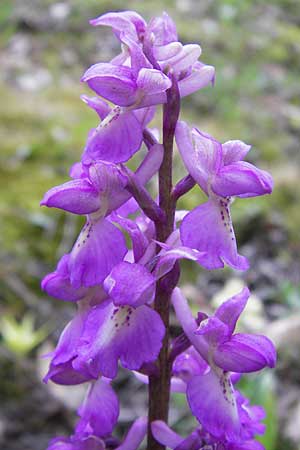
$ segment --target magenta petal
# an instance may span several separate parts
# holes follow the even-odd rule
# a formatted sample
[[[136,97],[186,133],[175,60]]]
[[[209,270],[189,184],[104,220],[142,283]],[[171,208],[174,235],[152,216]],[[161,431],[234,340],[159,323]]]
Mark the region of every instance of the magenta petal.
[[[132,248],[135,262],[138,262],[145,252],[149,244],[149,241],[146,236],[144,230],[140,229],[140,228],[133,220],[127,219],[117,214],[112,214],[113,220],[119,224],[129,235],[131,239],[132,243]],[[127,212],[123,207],[123,212]],[[129,207],[130,209],[130,204]]]
[[[153,44],[153,37],[154,39],[154,45],[164,45],[174,41],[178,41],[176,26],[174,22],[166,12],[162,12],[164,13],[160,16],[152,18],[146,30],[145,40],[147,38],[151,40],[151,44]]]
[[[195,129],[191,130],[185,122],[180,121],[177,123],[175,136],[177,145],[185,166],[189,173],[205,192],[208,193],[208,181],[212,174],[215,174],[220,168],[222,160],[222,148],[221,144],[210,136],[200,132]]]
[[[75,214],[88,214],[97,211],[100,205],[99,194],[87,179],[75,179],[58,186],[54,187],[47,192],[40,204],[43,206],[59,208]]]
[[[188,350],[184,352],[177,356],[173,364],[172,373],[176,376],[187,382],[195,375],[203,375],[208,371],[209,367],[207,363],[200,355],[195,349],[192,345]]]
[[[123,259],[127,251],[125,239],[121,231],[112,224],[107,219],[101,219],[95,222],[88,220],[81,232],[70,254],[68,266],[70,274],[70,281],[73,287],[78,288],[82,286],[93,286],[102,283],[113,267]]]
[[[183,329],[184,332],[189,339],[191,343],[199,353],[204,360],[208,362],[208,358],[209,346],[207,342],[203,336],[195,334],[197,327],[197,323],[195,319],[192,314],[187,301],[179,288],[175,288],[172,294],[172,303],[176,312],[176,316]]]
[[[118,306],[123,305],[139,306],[146,303],[150,303],[153,301],[155,293],[155,285],[156,281],[153,275],[142,265],[134,263],[122,262],[113,268],[111,272],[104,281],[104,288],[107,293],[113,300],[114,304]]]
[[[75,316],[73,320],[69,323],[62,332],[55,350],[52,355],[52,359],[50,365],[49,370],[44,379],[44,382],[48,382],[49,379],[57,384],[66,385],[73,385],[82,383],[92,378],[89,374],[76,372],[72,366],[72,361],[77,355],[77,347],[84,327],[87,311],[81,309]]]
[[[163,63],[162,68],[167,67],[171,67],[176,75],[178,75],[182,72],[187,71],[198,59],[201,53],[201,47],[196,44],[189,44],[183,46],[180,52],[177,53],[172,57]]]
[[[133,38],[138,39],[138,34],[144,32],[146,26],[146,22],[144,20],[139,14],[134,11],[122,11],[120,12],[109,12],[91,20],[90,19],[90,24],[94,26],[107,26],[112,27],[113,30],[118,33],[122,32],[132,37]]]
[[[43,380],[46,384],[50,379],[54,383],[60,385],[68,386],[81,384],[85,382],[90,381],[93,377],[90,375],[75,371],[72,365],[72,360],[68,361],[68,362],[55,365],[51,364],[47,373]]]
[[[230,381],[229,375],[219,371],[217,375],[212,369],[208,374],[202,376],[200,375],[193,377],[189,382],[187,388],[187,397],[192,413],[199,421],[206,431],[207,431],[217,438],[225,438],[229,440],[235,440],[240,431],[240,425],[237,407],[233,388]]]
[[[110,113],[111,109],[109,105],[104,101],[98,97],[89,97],[85,95],[81,95],[80,97],[83,101],[85,103],[91,108],[95,110],[102,121],[109,113]]]
[[[87,163],[99,160],[104,160],[117,163],[126,161],[137,151],[138,151],[142,143],[142,128],[141,124],[134,113],[129,111],[123,112],[117,107],[101,123],[88,138],[86,148],[83,157],[83,161]]]
[[[131,427],[130,428],[122,444],[115,449],[117,450],[138,450],[146,434],[147,430],[147,418],[145,417],[140,417],[139,419],[135,420]]]
[[[159,71],[155,69],[150,69],[144,68],[139,71],[137,79],[137,84],[139,92],[143,92],[146,97],[138,104],[141,106],[148,106],[156,104],[163,103],[165,98],[165,91],[170,88],[172,83],[170,79],[166,75]],[[163,100],[160,100],[160,95],[162,95]],[[157,95],[157,100],[153,101],[154,97],[156,99]]]
[[[66,301],[77,301],[83,299],[88,292],[87,288],[83,287],[76,289],[70,284],[70,280],[68,267],[68,263],[70,255],[66,254],[60,260],[55,271],[45,276],[41,284],[42,289],[50,296]]]
[[[128,179],[125,175],[121,173],[119,167],[112,163],[105,161],[100,161],[93,164],[89,167],[89,178],[94,188],[98,191],[101,198],[101,212],[105,213],[108,206],[105,206],[105,202],[106,203],[110,204],[111,200],[114,200],[116,196],[122,194],[125,187],[127,185]]]
[[[251,146],[239,140],[232,140],[226,142],[222,144],[223,154],[223,159],[224,165],[227,165],[243,160],[244,158],[250,150]]]
[[[187,259],[201,263],[201,258],[206,255],[197,250],[182,246],[177,246],[173,248],[165,244],[157,243],[162,246],[163,250],[159,254],[159,260],[155,268],[154,272],[153,272],[157,279],[161,278],[163,276],[170,271],[173,267],[176,261],[180,259]]]
[[[238,319],[245,307],[249,298],[250,294],[249,288],[245,287],[242,291],[223,303],[216,311],[215,316],[227,325],[230,334],[232,334],[235,328]]]
[[[196,334],[204,337],[212,348],[217,344],[224,341],[228,338],[230,334],[227,325],[216,317],[212,316],[204,320],[202,320]]]
[[[230,212],[226,202],[220,199],[219,202],[223,204],[218,205],[218,200],[214,199],[200,205],[190,212],[183,220],[180,229],[182,243],[186,246],[206,253],[204,257],[199,257],[198,262],[208,269],[215,269],[224,267],[225,263],[237,270],[246,270],[249,266],[246,258],[237,253],[237,247],[234,233],[231,222]]]
[[[178,85],[180,96],[184,97],[193,93],[205,87],[210,84],[214,84],[215,74],[215,69],[213,66],[202,64],[204,63],[196,62],[193,67],[191,73],[184,77],[183,79],[179,80]]]
[[[230,340],[219,345],[215,351],[213,358],[215,363],[220,367],[227,371],[230,371],[244,373],[257,371],[267,366],[274,367],[276,363],[276,351],[272,342],[266,336],[251,334],[235,334]]]
[[[146,57],[141,46],[125,33],[121,32],[120,34],[120,38],[123,43],[127,46],[129,54],[130,54],[130,62],[131,62],[130,66],[133,70],[133,71],[136,77],[142,68],[152,68],[152,66],[148,59]]]
[[[134,111],[134,113],[140,123],[141,123],[142,129],[144,129],[149,122],[151,122],[155,115],[156,110],[155,106],[150,106],[152,107],[140,108]]]
[[[76,290],[70,283],[69,278],[65,278],[61,277],[59,273],[54,272],[45,276],[42,282],[42,288],[48,295],[61,300],[75,302],[80,300],[84,298],[88,291],[88,288],[82,287]]]
[[[121,106],[127,106],[131,105],[135,102],[137,87],[135,80],[134,74],[131,68],[124,66],[118,66],[108,63],[99,63],[90,67],[84,74],[82,78],[82,81],[87,83],[89,87],[102,97],[109,101]]]
[[[156,60],[160,61],[164,61],[169,59],[173,57],[178,54],[182,50],[183,46],[180,42],[175,41],[165,45],[158,46],[158,45],[153,47],[153,54]]]
[[[175,449],[183,440],[183,438],[172,430],[165,422],[158,420],[151,422],[151,427],[152,433],[155,439],[160,443],[172,449]]]
[[[135,309],[128,306],[124,307],[116,307],[111,303],[104,305],[100,305],[92,309],[88,316],[78,353],[78,358],[74,361],[73,365],[75,369],[80,370],[84,367],[94,376],[98,376],[101,374],[109,378],[114,378],[117,373],[118,362],[119,358],[124,367],[133,370],[139,369],[143,363],[155,360],[160,350],[165,330],[161,319],[157,312],[146,306],[141,306]]]
[[[52,361],[54,365],[68,362],[72,359],[77,355],[77,346],[79,342],[80,337],[83,331],[85,320],[87,315],[87,311],[79,311],[71,322],[69,322],[62,332],[53,356]]]
[[[92,383],[82,406],[79,408],[78,412],[80,419],[76,426],[76,435],[84,434],[87,431],[94,435],[101,437],[111,434],[117,422],[119,414],[119,404],[118,399],[108,380],[100,378],[98,380]]]
[[[239,161],[226,166],[225,166],[219,170],[218,174],[213,179],[211,185],[213,191],[218,195],[223,197],[232,196],[238,196],[249,197],[262,195],[271,193],[273,188],[273,181],[271,175],[267,172],[259,169],[249,163],[243,161]]]

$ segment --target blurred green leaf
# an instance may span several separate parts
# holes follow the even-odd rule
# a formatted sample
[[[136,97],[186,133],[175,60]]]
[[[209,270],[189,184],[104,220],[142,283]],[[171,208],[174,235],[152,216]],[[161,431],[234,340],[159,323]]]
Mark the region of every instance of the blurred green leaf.
[[[239,383],[239,387],[244,395],[246,395],[250,400],[252,405],[261,405],[265,409],[266,415],[264,422],[266,425],[266,430],[264,436],[258,436],[257,439],[264,445],[266,450],[280,450],[276,448],[278,434],[278,430],[277,401],[275,391],[275,382],[273,372],[266,370],[258,375],[250,376],[244,376]]]
[[[29,313],[24,316],[24,318],[19,323],[15,318],[9,315],[5,315],[0,319],[1,332],[4,345],[11,351],[17,355],[24,356],[36,347],[40,343],[44,340],[48,333],[46,327],[42,327],[37,330],[34,329],[34,317]]]

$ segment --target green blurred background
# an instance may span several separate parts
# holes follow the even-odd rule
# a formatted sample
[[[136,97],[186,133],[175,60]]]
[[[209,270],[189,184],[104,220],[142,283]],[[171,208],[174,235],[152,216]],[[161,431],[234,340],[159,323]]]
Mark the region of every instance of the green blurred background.
[[[0,213],[0,287],[1,304],[0,331],[0,444],[4,450],[43,450],[50,436],[70,433],[74,422],[74,410],[82,395],[81,388],[71,390],[42,385],[41,379],[47,364],[40,356],[52,348],[65,324],[73,315],[72,307],[46,297],[40,290],[40,279],[55,267],[57,259],[70,249],[83,220],[56,210],[40,209],[39,204],[45,190],[67,180],[69,166],[80,158],[88,130],[96,124],[96,117],[79,99],[80,94],[87,92],[79,80],[85,69],[93,63],[108,60],[119,51],[119,44],[109,29],[91,28],[87,20],[110,10],[135,9],[147,19],[166,10],[176,22],[181,41],[200,43],[203,52],[201,60],[216,67],[216,85],[184,99],[182,116],[221,141],[240,139],[253,145],[249,160],[273,173],[275,181],[274,194],[261,198],[237,200],[231,208],[241,253],[249,257],[252,267],[245,275],[230,270],[205,272],[189,263],[183,263],[182,285],[196,309],[209,309],[247,283],[254,294],[241,325],[245,331],[263,332],[272,337],[278,346],[279,360],[276,371],[244,378],[240,386],[254,401],[264,404],[268,414],[268,430],[263,440],[267,450],[300,449],[300,251],[299,237],[300,217],[300,152],[300,0],[255,1],[179,0],[152,1],[55,0],[0,0]],[[122,371],[115,384],[122,402],[120,432],[135,416],[143,414],[146,403],[145,389]],[[180,432],[187,433],[193,425],[185,403],[181,396],[175,396],[171,412],[171,422]],[[179,202],[182,208],[192,208],[202,200],[199,188],[195,188]],[[183,176],[182,167],[176,162],[176,175]]]

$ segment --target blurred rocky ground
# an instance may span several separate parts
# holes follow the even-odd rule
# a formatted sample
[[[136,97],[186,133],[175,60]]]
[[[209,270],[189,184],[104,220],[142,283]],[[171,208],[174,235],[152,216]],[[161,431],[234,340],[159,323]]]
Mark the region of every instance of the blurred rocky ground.
[[[300,129],[300,13],[298,0],[251,1],[213,0],[202,2],[196,0],[134,1],[106,0],[67,0],[59,2],[51,0],[2,0],[0,7],[0,214],[0,294],[1,298],[0,385],[0,446],[5,450],[43,450],[52,435],[70,433],[74,422],[74,411],[83,393],[79,387],[70,394],[68,389],[42,385],[41,379],[46,370],[46,362],[40,356],[52,349],[62,329],[74,312],[70,306],[45,297],[39,287],[40,279],[55,266],[57,259],[70,248],[82,223],[79,219],[55,210],[48,211],[39,207],[39,201],[47,189],[66,180],[69,166],[79,158],[89,129],[96,124],[96,118],[78,98],[86,90],[79,80],[84,70],[93,63],[110,59],[118,50],[118,43],[109,30],[89,27],[88,20],[109,10],[135,9],[147,18],[166,10],[177,23],[180,36],[184,42],[199,42],[203,50],[202,60],[217,67],[216,85],[184,100],[182,116],[222,141],[239,138],[253,145],[251,160],[273,173],[275,180],[275,190],[271,197],[236,200],[232,208],[240,249],[251,261],[251,268],[245,275],[231,271],[204,272],[189,263],[183,263],[182,284],[196,308],[211,309],[246,282],[254,293],[242,325],[245,330],[267,333],[278,345],[279,359],[276,371],[246,378],[240,387],[256,401],[263,403],[268,413],[268,431],[263,440],[267,450],[295,450],[300,442],[300,249],[299,237],[300,217],[299,147]],[[122,402],[120,432],[135,417],[143,414],[146,403],[146,389],[122,371],[115,384]],[[170,421],[185,433],[192,425],[185,402],[178,394],[173,401]],[[196,187],[190,195],[181,200],[180,208],[192,208],[202,199]],[[183,174],[179,162],[176,168],[177,177]]]

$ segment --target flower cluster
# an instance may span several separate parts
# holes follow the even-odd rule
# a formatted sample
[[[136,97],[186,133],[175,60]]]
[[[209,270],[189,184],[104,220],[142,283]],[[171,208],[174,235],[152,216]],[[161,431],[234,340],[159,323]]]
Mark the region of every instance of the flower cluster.
[[[55,270],[42,280],[42,290],[59,300],[77,303],[77,313],[64,330],[53,353],[45,380],[64,385],[88,384],[86,397],[78,412],[79,420],[71,437],[57,437],[50,442],[48,450],[103,450],[109,448],[132,450],[139,449],[147,430],[158,445],[180,450],[215,449],[242,450],[263,448],[254,437],[264,432],[262,408],[250,404],[234,386],[241,374],[275,366],[276,354],[272,344],[265,336],[234,333],[236,323],[250,295],[247,288],[227,301],[210,318],[201,312],[195,319],[177,284],[178,276],[178,259],[187,258],[208,269],[222,268],[225,264],[239,270],[246,270],[249,264],[246,258],[238,253],[229,207],[233,198],[263,195],[272,192],[272,178],[268,173],[243,160],[251,147],[240,141],[230,141],[223,144],[206,134],[178,120],[180,99],[214,82],[215,68],[198,61],[202,49],[196,44],[183,45],[178,40],[175,24],[166,13],[147,22],[135,11],[108,13],[92,20],[92,26],[110,26],[121,45],[121,53],[109,62],[95,64],[84,73],[82,79],[97,96],[92,97],[82,96],[83,102],[97,113],[99,124],[89,132],[81,161],[73,165],[70,172],[70,180],[49,190],[40,204],[87,217],[86,221],[71,251],[62,256]],[[169,428],[161,417],[138,418],[133,424],[122,442],[112,436],[119,414],[119,401],[111,385],[118,372],[119,364],[131,371],[143,382],[159,380],[163,364],[172,366],[170,384],[171,390],[185,394],[192,413],[200,424],[188,437],[182,438]],[[191,189],[197,183],[208,199],[190,212],[176,210],[176,200]],[[174,135],[188,175],[171,190],[172,148]],[[181,337],[168,342],[169,328],[161,310],[170,299],[183,333]],[[163,144],[159,143],[157,132],[147,128],[159,105],[164,105]],[[146,184],[159,173],[159,199],[152,199]],[[140,165],[132,172],[126,163],[140,150]],[[167,348],[167,360],[157,362],[162,348]]]

